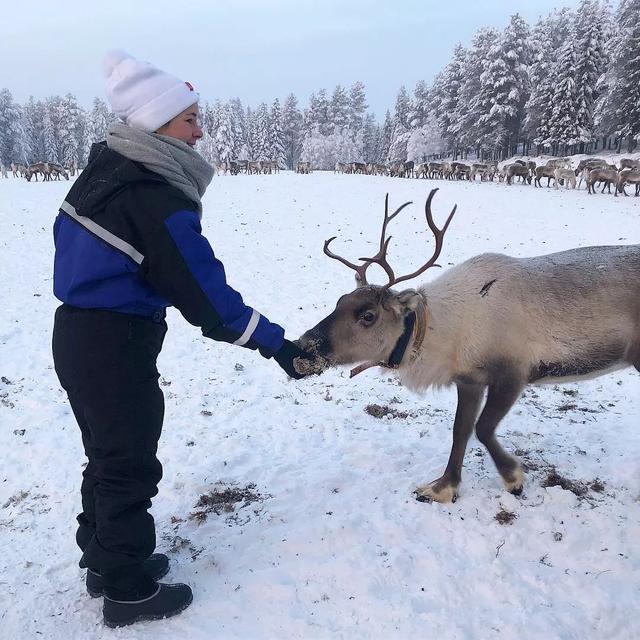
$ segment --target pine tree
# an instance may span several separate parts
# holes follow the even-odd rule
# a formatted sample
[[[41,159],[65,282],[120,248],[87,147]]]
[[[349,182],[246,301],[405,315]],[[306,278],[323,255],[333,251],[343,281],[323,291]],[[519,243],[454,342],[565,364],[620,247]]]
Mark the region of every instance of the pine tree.
[[[351,86],[349,93],[349,98],[348,102],[349,114],[348,127],[354,133],[363,128],[367,107],[365,91],[365,86],[362,82],[358,81]]]
[[[270,159],[276,162],[279,168],[286,168],[285,157],[285,150],[284,135],[282,125],[282,115],[279,101],[276,97],[272,105],[269,120],[269,147]]]
[[[478,122],[482,112],[480,103],[481,85],[481,77],[486,69],[489,52],[498,41],[499,35],[495,29],[487,28],[482,28],[475,33],[471,47],[462,61],[461,71],[462,83],[459,89],[457,102],[452,121],[448,128],[453,138],[459,141],[462,147],[466,148],[473,147],[479,148],[479,139]],[[432,146],[442,145],[439,140],[436,145],[432,132],[428,137]]]
[[[285,100],[282,116],[282,123],[284,142],[284,151],[286,166],[292,170],[299,159],[302,146],[302,115],[298,107],[297,99],[294,94],[289,94]]]
[[[105,140],[108,127],[116,118],[114,114],[109,109],[106,103],[101,98],[97,97],[93,101],[92,108],[89,116],[88,139],[89,143],[96,143]]]
[[[346,90],[342,86],[338,84],[335,88],[330,102],[328,108],[328,120],[327,129],[329,133],[347,128],[349,121],[349,97]]]
[[[15,160],[19,122],[20,118],[19,105],[14,102],[11,92],[7,89],[0,90],[0,162],[7,165]]]
[[[479,99],[479,106],[482,112],[479,121],[479,142],[483,147],[501,151],[506,156],[521,137],[524,115],[524,108],[529,96],[528,66],[530,62],[531,54],[528,25],[519,15],[515,14],[496,45],[490,48],[486,69],[481,76],[481,89]]]
[[[365,117],[363,125],[360,129],[362,136],[362,146],[358,155],[365,162],[377,162],[377,152],[379,132],[379,128],[376,124],[374,115],[369,113]]]
[[[22,109],[22,117],[24,133],[28,150],[27,162],[30,163],[38,162],[45,157],[44,134],[43,121],[44,123],[44,104],[40,101],[36,101],[32,95]]]
[[[594,107],[597,96],[597,84],[599,79],[605,71],[606,62],[605,41],[607,20],[603,20],[603,13],[609,10],[605,4],[602,8],[598,0],[582,0],[577,12],[576,33],[576,99],[577,103],[576,120],[579,142],[590,142],[595,138],[594,115]]]
[[[615,16],[615,28],[611,43],[611,62],[602,84],[605,91],[598,102],[596,110],[596,122],[602,132],[615,134],[619,139],[619,149],[623,141],[627,139],[629,153],[634,149],[640,137],[640,0],[621,0]]]
[[[448,140],[451,148],[456,149],[459,145],[459,132],[456,126],[456,116],[459,106],[460,91],[464,82],[464,70],[468,53],[465,48],[459,44],[455,47],[452,61],[445,67],[442,77],[442,96],[440,100],[440,110],[438,120],[442,133],[443,137]]]
[[[267,105],[263,102],[259,106],[255,113],[256,139],[257,148],[255,149],[256,153],[255,159],[260,160],[270,160],[269,122],[269,113]]]
[[[246,139],[247,137],[247,128],[245,111],[240,100],[236,98],[230,101],[232,122],[233,138],[234,146],[232,156],[235,159],[248,159]]]
[[[39,160],[47,162],[58,162],[59,152],[54,125],[51,118],[50,109],[46,108],[44,114],[42,126],[43,126],[43,157]]]
[[[389,152],[391,159],[404,161],[406,158],[406,146],[410,129],[409,124],[409,115],[411,111],[411,105],[409,95],[405,87],[402,85],[397,96],[393,121],[393,127]]]
[[[377,160],[378,162],[385,163],[390,160],[390,155],[393,130],[393,122],[389,110],[386,110],[385,118],[381,133],[379,152]]]
[[[429,113],[429,106],[428,102],[429,98],[429,92],[426,83],[422,80],[415,85],[414,94],[408,119],[409,129],[417,129],[423,125]]]
[[[233,158],[234,146],[234,133],[232,123],[231,107],[227,104],[221,104],[217,116],[218,125],[215,134],[215,143],[217,151],[218,159],[223,162],[228,162]]]
[[[566,146],[576,144],[579,140],[579,131],[577,121],[577,115],[578,105],[576,97],[577,89],[577,43],[574,30],[559,53],[558,73],[555,79],[555,90],[553,94],[548,136],[544,143],[551,145],[556,149],[558,145]]]

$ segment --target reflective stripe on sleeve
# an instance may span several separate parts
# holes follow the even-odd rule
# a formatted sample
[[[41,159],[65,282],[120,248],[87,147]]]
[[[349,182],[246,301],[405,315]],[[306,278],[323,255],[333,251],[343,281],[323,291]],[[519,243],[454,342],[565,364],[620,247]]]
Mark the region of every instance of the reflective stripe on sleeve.
[[[87,217],[77,214],[76,209],[65,200],[59,208],[96,236],[128,256],[138,264],[143,262],[144,256],[131,245],[116,236]]]
[[[240,338],[233,343],[234,345],[243,346],[250,340],[257,326],[260,319],[260,313],[253,309],[251,317],[244,332]]]

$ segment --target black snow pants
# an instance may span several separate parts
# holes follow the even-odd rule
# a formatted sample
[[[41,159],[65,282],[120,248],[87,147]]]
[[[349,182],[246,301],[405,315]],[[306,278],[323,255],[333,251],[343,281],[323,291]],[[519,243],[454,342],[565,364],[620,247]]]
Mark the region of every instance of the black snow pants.
[[[64,304],[56,310],[53,337],[53,351],[56,374],[67,394],[81,433],[84,450],[89,462],[84,469],[81,489],[82,511],[78,517],[77,542],[83,554],[79,565],[98,571],[103,575],[106,594],[115,597],[137,591],[148,579],[143,576],[142,563],[155,550],[155,528],[153,518],[148,511],[162,475],[162,467],[156,455],[164,414],[164,398],[158,382],[156,363],[167,327],[163,317],[154,319],[102,310],[80,309]]]

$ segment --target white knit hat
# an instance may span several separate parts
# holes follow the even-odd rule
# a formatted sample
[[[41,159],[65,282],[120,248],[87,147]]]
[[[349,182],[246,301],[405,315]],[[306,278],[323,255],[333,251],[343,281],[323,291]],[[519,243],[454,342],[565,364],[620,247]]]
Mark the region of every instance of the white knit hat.
[[[115,49],[107,52],[104,62],[104,69],[106,77],[106,93],[113,112],[128,125],[148,133],[153,132],[199,100],[199,96],[194,90],[191,84],[161,70],[146,62],[138,60],[124,51]]]

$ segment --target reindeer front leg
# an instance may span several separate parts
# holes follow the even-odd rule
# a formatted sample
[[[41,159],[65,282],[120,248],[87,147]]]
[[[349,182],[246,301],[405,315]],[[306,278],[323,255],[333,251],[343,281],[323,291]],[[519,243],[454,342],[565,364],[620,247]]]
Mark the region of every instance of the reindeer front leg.
[[[473,429],[481,402],[484,389],[482,385],[458,383],[457,387],[458,395],[458,402],[453,430],[453,442],[450,456],[444,474],[438,479],[427,484],[417,487],[415,491],[417,500],[423,502],[429,502],[433,501],[445,503],[456,501],[458,487],[461,481],[461,471],[467,443]]]

